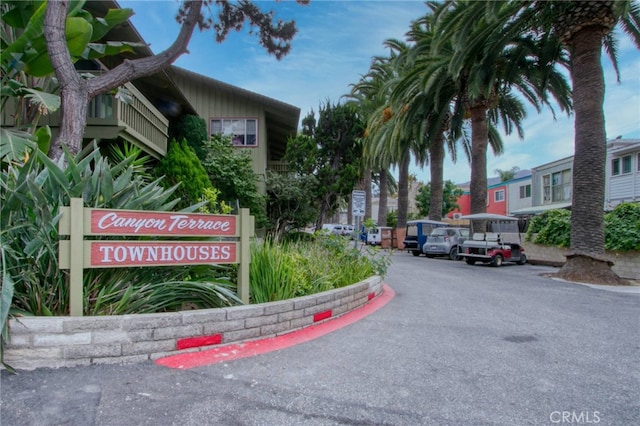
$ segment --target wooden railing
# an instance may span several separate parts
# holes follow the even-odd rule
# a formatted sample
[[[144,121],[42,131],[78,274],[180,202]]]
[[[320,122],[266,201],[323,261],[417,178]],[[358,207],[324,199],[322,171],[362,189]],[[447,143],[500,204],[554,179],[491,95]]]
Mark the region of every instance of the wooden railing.
[[[288,164],[287,162],[279,161],[269,161],[267,165],[267,170],[278,173],[287,173],[288,171]]]
[[[109,94],[98,95],[90,102],[87,114],[87,126],[113,126],[124,127],[123,131],[130,137],[146,146],[157,154],[162,155],[166,154],[169,121],[129,82],[125,87],[131,98],[126,102]]]

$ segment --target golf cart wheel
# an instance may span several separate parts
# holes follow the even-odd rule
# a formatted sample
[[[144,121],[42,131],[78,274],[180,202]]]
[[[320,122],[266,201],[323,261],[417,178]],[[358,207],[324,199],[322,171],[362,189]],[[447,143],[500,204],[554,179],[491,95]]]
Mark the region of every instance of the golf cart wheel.
[[[473,259],[466,259],[466,263],[470,265],[473,265],[477,262]]]
[[[459,254],[459,250],[457,246],[453,246],[455,247],[452,247],[449,253],[449,258],[452,260],[461,260],[461,256]]]
[[[524,265],[527,261],[526,255],[521,253],[520,258],[517,262],[518,265]]]
[[[413,256],[417,256],[416,257],[420,255],[421,253],[421,252],[417,250],[413,250],[412,252]]]
[[[497,267],[501,266],[503,262],[503,258],[502,255],[498,254],[496,254],[492,260],[491,265],[495,267]]]

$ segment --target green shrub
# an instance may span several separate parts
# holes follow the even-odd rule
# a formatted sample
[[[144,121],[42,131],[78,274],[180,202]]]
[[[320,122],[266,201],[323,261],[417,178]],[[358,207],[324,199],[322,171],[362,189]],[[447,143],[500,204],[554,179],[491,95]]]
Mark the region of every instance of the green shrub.
[[[250,149],[235,148],[228,138],[222,138],[214,135],[205,145],[207,153],[206,159],[202,163],[213,186],[220,191],[219,199],[232,206],[236,206],[236,200],[239,208],[249,208],[251,213],[255,218],[256,228],[264,228],[268,223],[266,212],[266,197],[258,191],[258,182],[261,178],[253,171],[253,162]]]
[[[614,210],[606,214],[604,218],[605,226],[605,249],[615,251],[640,251],[640,203],[621,203],[614,208]]]
[[[204,119],[196,115],[185,115],[175,124],[170,126],[169,133],[171,138],[180,141],[184,139],[194,150],[196,154],[202,161],[206,156],[206,149],[205,144],[209,137],[207,133],[207,126]]]
[[[571,213],[569,210],[561,209],[554,210],[549,210],[544,212],[539,215],[534,216],[530,221],[527,231],[525,239],[527,241],[532,241],[533,235],[539,233],[548,226],[549,222],[555,219],[561,220],[565,220],[570,221]]]
[[[163,185],[168,188],[176,185],[180,185],[175,192],[181,199],[177,207],[184,208],[201,202],[205,191],[213,188],[208,175],[201,162],[192,148],[188,144],[184,138],[181,142],[171,141],[167,154],[158,164],[154,171],[156,177],[164,177],[163,181]]]
[[[296,262],[292,252],[287,245],[278,244],[270,240],[266,240],[260,244],[254,242],[251,247],[250,282],[251,303],[262,303],[288,299],[305,293],[301,289],[307,285],[303,272],[297,268]]]
[[[250,289],[253,303],[280,300],[317,293],[353,284],[374,275],[385,275],[391,257],[375,248],[363,246],[362,251],[353,248],[352,242],[340,236],[317,233],[315,239],[307,241],[299,241],[277,244],[270,240],[252,245],[252,259],[250,267]]]
[[[605,249],[615,251],[629,251],[640,250],[640,203],[622,203],[615,207],[614,210],[604,215],[605,241]],[[562,247],[570,247],[571,212],[563,209],[546,211],[531,219],[526,235],[525,240],[540,244]]]
[[[398,215],[397,210],[393,210],[395,211],[388,212],[385,219],[385,223],[383,224],[378,224],[381,226],[389,226],[387,227],[397,228],[398,220]]]

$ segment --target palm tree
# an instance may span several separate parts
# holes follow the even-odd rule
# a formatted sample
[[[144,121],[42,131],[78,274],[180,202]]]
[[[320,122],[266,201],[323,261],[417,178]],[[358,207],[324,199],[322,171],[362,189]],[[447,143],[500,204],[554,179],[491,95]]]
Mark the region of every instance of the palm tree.
[[[455,96],[454,85],[446,71],[445,65],[449,59],[444,55],[431,55],[431,45],[434,34],[431,30],[433,14],[428,14],[413,22],[407,37],[413,44],[408,54],[410,64],[395,86],[391,96],[391,101],[399,112],[396,122],[396,126],[401,126],[414,144],[412,149],[423,162],[429,164],[431,188],[429,218],[433,220],[442,220],[443,170],[445,151],[445,140],[452,158],[455,162],[456,156],[455,140],[445,136],[448,131],[451,116],[450,111],[450,103]],[[433,12],[439,5],[435,3],[426,3]],[[428,154],[423,158],[423,151]]]
[[[521,33],[547,42],[547,52],[558,51],[560,55],[566,55],[568,60],[558,63],[569,70],[573,88],[572,98],[575,111],[575,151],[573,167],[573,190],[571,228],[571,248],[565,264],[559,274],[563,278],[576,281],[587,280],[594,282],[621,282],[611,270],[611,262],[605,258],[603,217],[606,146],[603,105],[605,88],[601,60],[601,52],[603,45],[619,77],[617,58],[617,37],[613,30],[617,25],[630,36],[636,46],[640,49],[640,7],[636,1],[627,0],[613,1],[545,1],[537,0],[530,2],[511,1],[505,4],[493,2],[475,2],[474,11],[456,23],[460,27],[473,22],[481,15],[494,23],[494,34],[486,34],[485,38],[502,37],[497,33],[502,32],[503,37]],[[496,10],[502,7],[512,10],[505,16],[497,17]]]
[[[398,192],[398,228],[405,227],[408,211],[408,181],[410,158],[406,153],[409,149],[407,144],[399,141],[403,141],[402,136],[393,132],[394,128],[391,124],[394,116],[394,112],[389,105],[389,95],[399,74],[399,70],[403,63],[403,54],[408,48],[403,42],[388,39],[385,43],[390,50],[390,57],[374,57],[368,74],[362,78],[360,82],[352,87],[351,97],[360,100],[361,105],[365,105],[369,114],[365,139],[364,154],[370,163],[378,167],[382,177],[388,167],[397,163],[399,167]],[[377,221],[381,222],[385,218],[379,217]],[[379,211],[383,210],[382,204]]]
[[[344,96],[348,103],[354,104],[365,122],[382,105],[386,104],[386,99],[383,88],[389,77],[390,67],[388,58],[377,56],[372,59],[369,72],[361,78],[357,84],[352,84],[350,93]],[[366,205],[368,210],[364,217],[371,217],[371,179],[374,174],[379,175],[380,196],[379,205],[379,211],[387,211],[387,192],[386,183],[387,171],[391,164],[380,157],[368,155],[368,150],[363,150],[362,166],[365,177],[365,190],[367,194]],[[364,147],[371,143],[372,135],[367,127],[363,136]],[[379,222],[381,217],[379,213]]]
[[[518,166],[513,166],[511,169],[507,170],[495,169],[495,173],[500,177],[502,183],[503,182],[513,180],[520,169]]]
[[[525,114],[521,96],[539,111],[542,105],[548,105],[553,110],[549,100],[549,95],[553,96],[561,109],[568,112],[571,108],[568,85],[562,74],[552,65],[563,60],[558,51],[549,47],[544,40],[512,31],[512,26],[506,25],[513,16],[513,6],[504,2],[483,2],[453,1],[438,9],[435,17],[436,27],[432,52],[447,50],[449,45],[453,49],[448,66],[448,72],[455,83],[457,92],[451,127],[457,132],[467,119],[471,119],[471,213],[486,212],[487,180],[486,153],[489,141],[499,142],[499,136],[492,124],[502,123],[506,135],[515,130],[523,137],[522,124]],[[484,13],[491,8],[492,14]]]
[[[640,5],[634,0],[588,2],[574,1],[535,1],[523,10],[520,22],[536,31],[557,36],[568,52],[571,62],[569,70],[573,86],[573,102],[575,110],[575,152],[573,166],[573,185],[571,227],[571,246],[567,261],[559,273],[561,277],[570,280],[583,280],[587,278],[605,282],[620,282],[619,278],[611,269],[612,262],[605,257],[604,242],[604,202],[606,143],[603,106],[605,86],[601,60],[601,52],[603,44],[619,78],[617,59],[617,39],[613,29],[617,25],[631,37],[636,46],[640,49]]]

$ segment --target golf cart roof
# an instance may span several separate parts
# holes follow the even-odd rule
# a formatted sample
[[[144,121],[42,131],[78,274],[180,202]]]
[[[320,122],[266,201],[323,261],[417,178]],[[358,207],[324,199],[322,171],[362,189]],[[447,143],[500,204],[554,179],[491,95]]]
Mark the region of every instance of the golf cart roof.
[[[414,220],[406,221],[407,225],[413,225],[421,223],[437,225],[444,225],[448,226],[449,224],[450,223],[437,221],[426,219],[420,219],[418,220]]]
[[[496,214],[486,213],[479,213],[475,214],[464,215],[459,218],[463,219],[478,220],[503,221],[516,221],[520,220],[516,217],[500,215]]]

